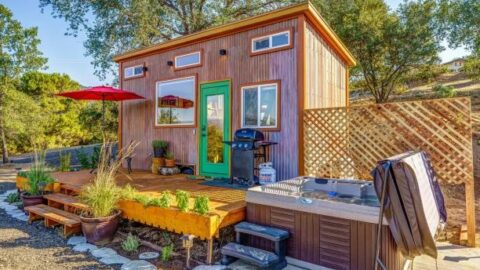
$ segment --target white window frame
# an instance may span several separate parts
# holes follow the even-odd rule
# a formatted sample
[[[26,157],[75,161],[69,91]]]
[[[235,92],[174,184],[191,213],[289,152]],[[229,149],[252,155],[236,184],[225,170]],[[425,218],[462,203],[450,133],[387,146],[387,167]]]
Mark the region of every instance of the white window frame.
[[[128,79],[133,78],[140,77],[144,76],[145,72],[144,67],[146,67],[142,64],[140,65],[138,65],[127,67],[124,68],[124,74],[123,72],[124,79]],[[141,74],[134,74],[135,69],[139,67],[142,67],[142,71]],[[129,71],[129,69],[133,70],[133,75],[129,76],[128,77],[126,73],[128,69]]]
[[[280,117],[279,112],[279,90],[280,84],[277,82],[273,83],[259,84],[246,85],[241,87],[241,127],[244,128],[270,129],[277,129],[279,126]],[[276,120],[274,126],[260,126],[261,118],[260,116],[261,112],[261,87],[267,87],[269,86],[275,86],[275,92],[276,90],[275,99],[276,108],[275,113]],[[252,88],[256,88],[258,93],[257,98],[257,125],[245,125],[244,118],[244,89],[250,89]]]
[[[291,30],[287,30],[283,31],[258,37],[252,38],[251,43],[251,52],[254,53],[258,53],[262,52],[291,46],[292,42],[292,31]],[[273,47],[272,43],[273,37],[278,35],[282,35],[287,33],[288,37],[288,43],[286,44]],[[255,42],[259,40],[266,39],[264,38],[268,38],[269,42],[269,46],[267,48],[257,49],[255,47]]]
[[[168,80],[156,81],[155,94],[155,127],[188,127],[195,126],[196,124],[196,118],[197,102],[196,98],[197,94],[196,76],[190,76],[186,77],[181,77],[173,79]],[[158,100],[159,96],[158,95],[159,85],[162,84],[175,82],[178,81],[187,80],[189,79],[193,79],[193,92],[194,100],[193,112],[194,110],[193,116],[193,120],[191,123],[165,124],[159,124],[157,120],[158,120]]]
[[[198,51],[197,51],[185,54],[175,56],[174,59],[174,65],[175,69],[180,69],[192,67],[196,67],[202,65],[202,51],[200,50]],[[192,55],[196,55],[197,53],[199,57],[197,58],[199,59],[198,63],[194,63],[186,65],[180,66],[177,65],[177,59],[183,57]]]

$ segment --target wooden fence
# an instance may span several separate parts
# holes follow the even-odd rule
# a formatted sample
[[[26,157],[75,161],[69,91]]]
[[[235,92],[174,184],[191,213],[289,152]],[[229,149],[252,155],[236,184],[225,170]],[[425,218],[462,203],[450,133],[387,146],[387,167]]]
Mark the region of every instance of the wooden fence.
[[[410,150],[423,150],[428,153],[441,183],[456,184],[465,184],[467,203],[467,222],[469,226],[469,239],[471,236],[473,223],[473,240],[475,231],[473,179],[472,133],[471,124],[471,105],[469,96],[460,98],[441,99],[391,103],[343,108],[311,109],[305,111],[304,118],[304,131],[305,171],[306,175],[325,177],[364,179],[371,179],[370,172],[379,160]]]

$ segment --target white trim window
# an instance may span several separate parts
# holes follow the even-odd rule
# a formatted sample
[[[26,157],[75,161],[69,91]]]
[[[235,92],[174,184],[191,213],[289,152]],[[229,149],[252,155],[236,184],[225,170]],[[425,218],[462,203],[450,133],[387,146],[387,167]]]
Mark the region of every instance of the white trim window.
[[[270,84],[262,84],[245,86],[241,88],[241,126],[251,128],[279,128],[278,102],[279,84],[277,83],[272,83]]]
[[[291,32],[290,30],[286,30],[281,32],[264,36],[258,37],[252,39],[251,50],[252,53],[260,52],[274,49],[278,48],[287,47],[291,45]]]
[[[135,66],[127,67],[124,69],[124,79],[126,79],[143,76],[144,74],[144,65],[139,65]]]
[[[187,77],[171,80],[156,82],[155,109],[155,126],[191,126],[195,125],[196,91],[196,79],[193,75],[192,77]]]
[[[174,57],[175,68],[186,68],[194,66],[198,66],[201,65],[202,52],[200,51],[190,53],[186,54],[177,56]]]

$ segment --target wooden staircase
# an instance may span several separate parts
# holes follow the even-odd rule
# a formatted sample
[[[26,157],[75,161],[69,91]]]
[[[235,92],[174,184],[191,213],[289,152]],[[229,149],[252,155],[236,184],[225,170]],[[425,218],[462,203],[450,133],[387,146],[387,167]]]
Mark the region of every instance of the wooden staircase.
[[[43,196],[48,205],[40,204],[28,207],[24,209],[29,215],[29,224],[36,220],[43,219],[45,227],[51,228],[58,225],[63,226],[63,231],[64,237],[74,234],[81,233],[81,221],[79,215],[83,212],[88,211],[88,206],[80,202],[78,198],[73,195],[76,194],[71,187],[62,185],[60,190],[64,193],[54,193]]]

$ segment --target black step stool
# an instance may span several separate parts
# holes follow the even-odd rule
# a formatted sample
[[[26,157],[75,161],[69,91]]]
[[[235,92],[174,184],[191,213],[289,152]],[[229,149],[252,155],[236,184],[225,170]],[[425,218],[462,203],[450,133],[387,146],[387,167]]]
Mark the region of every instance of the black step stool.
[[[286,240],[289,236],[289,232],[281,229],[245,222],[235,225],[236,237],[236,243],[230,243],[221,248],[221,252],[223,256],[222,261],[222,265],[228,265],[236,259],[240,259],[246,261],[266,270],[276,270],[283,269],[287,264],[285,257],[286,253]],[[274,252],[271,252],[256,248],[244,245],[242,242],[242,234],[257,236],[274,242]]]

